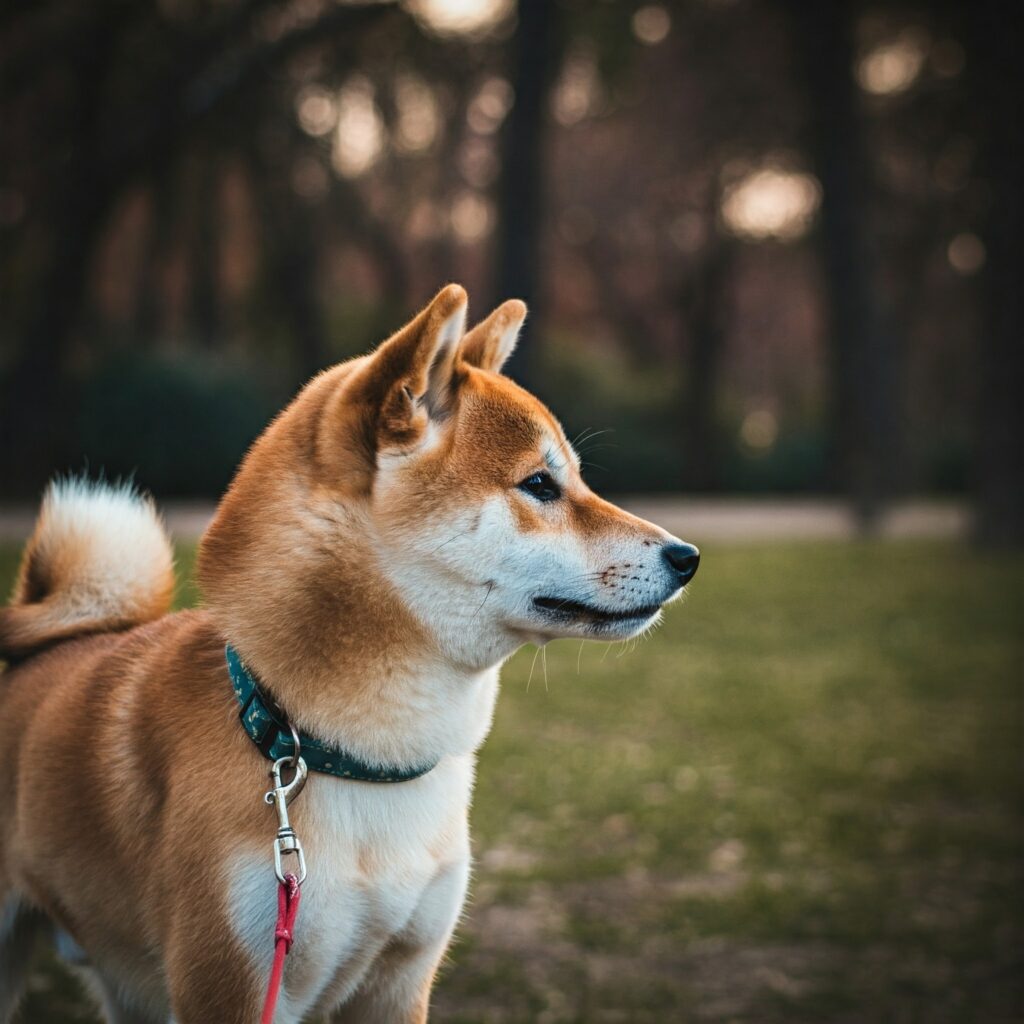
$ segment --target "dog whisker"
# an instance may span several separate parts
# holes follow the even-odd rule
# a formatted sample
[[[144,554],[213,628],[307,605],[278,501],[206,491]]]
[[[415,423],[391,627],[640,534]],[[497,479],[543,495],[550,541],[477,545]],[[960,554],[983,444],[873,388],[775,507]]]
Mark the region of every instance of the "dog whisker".
[[[428,554],[434,554],[439,550],[456,540],[466,536],[468,536],[469,531],[463,531],[448,538],[448,539],[429,551]]]
[[[475,620],[483,608],[487,600],[490,596],[495,586],[494,581],[489,581],[485,584],[487,590],[482,600],[471,618],[471,622]]]
[[[571,441],[572,446],[577,449],[594,438],[605,434],[613,432],[613,428],[594,429],[590,428],[586,428]]]
[[[526,686],[526,692],[529,693],[531,683],[538,656],[543,648],[537,645],[535,652]]]

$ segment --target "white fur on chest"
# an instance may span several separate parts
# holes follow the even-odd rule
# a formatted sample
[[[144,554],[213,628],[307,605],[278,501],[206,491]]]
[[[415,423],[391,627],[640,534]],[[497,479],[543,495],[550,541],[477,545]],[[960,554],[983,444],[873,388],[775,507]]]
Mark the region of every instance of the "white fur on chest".
[[[375,966],[382,951],[395,941],[430,946],[445,942],[462,908],[469,868],[468,811],[472,788],[475,757],[468,754],[446,757],[432,772],[412,782],[395,784],[353,783],[314,773],[292,809],[292,821],[305,848],[308,867],[292,951],[288,958],[280,1021],[297,1021],[313,1007],[322,1012],[345,1001]],[[273,826],[269,819],[266,850],[249,850],[228,867],[233,926],[259,971],[270,971],[277,900],[271,853]]]

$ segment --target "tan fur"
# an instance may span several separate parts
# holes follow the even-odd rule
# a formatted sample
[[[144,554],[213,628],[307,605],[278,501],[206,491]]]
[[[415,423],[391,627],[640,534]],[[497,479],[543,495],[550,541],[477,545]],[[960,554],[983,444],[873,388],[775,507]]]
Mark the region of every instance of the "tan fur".
[[[522,301],[513,299],[505,302],[495,310],[483,321],[466,334],[459,349],[460,358],[468,365],[493,373],[499,373],[515,347],[519,332],[525,320],[527,312],[526,305]]]
[[[497,684],[496,666],[518,645],[591,627],[548,621],[519,596],[533,564],[548,565],[547,544],[597,568],[584,574],[593,600],[620,607],[641,576],[657,605],[678,591],[653,553],[673,538],[591,494],[556,419],[535,399],[497,372],[512,350],[526,307],[508,302],[463,338],[466,293],[449,285],[421,314],[373,353],[327,371],[313,380],[252,446],[206,533],[198,557],[205,609],[162,616],[171,588],[160,558],[143,586],[105,603],[110,616],[63,620],[39,609],[65,606],[86,577],[95,538],[48,546],[47,509],[29,546],[14,603],[0,620],[4,650],[28,655],[0,679],[0,745],[16,783],[0,788],[0,905],[40,908],[87,952],[113,1013],[130,1007],[135,1019],[194,1024],[249,1024],[257,1018],[271,949],[275,890],[269,855],[276,822],[262,800],[269,767],[241,728],[223,657],[224,641],[232,643],[299,727],[377,763],[411,766],[440,759],[423,778],[391,788],[315,775],[292,809],[292,821],[306,845],[310,871],[278,1020],[293,1024],[306,1012],[333,1013],[335,1022],[418,1024],[426,1020],[431,983],[461,909],[468,872],[468,808],[476,749],[488,730]],[[558,503],[540,504],[518,485],[548,465],[565,491]],[[0,1022],[17,996],[0,988]]]
[[[49,643],[87,633],[120,629],[155,619],[169,611],[174,585],[173,554],[152,502],[125,486],[101,486],[68,480],[52,483],[45,494],[38,522],[24,552],[11,605],[0,611],[0,656],[21,657]]]

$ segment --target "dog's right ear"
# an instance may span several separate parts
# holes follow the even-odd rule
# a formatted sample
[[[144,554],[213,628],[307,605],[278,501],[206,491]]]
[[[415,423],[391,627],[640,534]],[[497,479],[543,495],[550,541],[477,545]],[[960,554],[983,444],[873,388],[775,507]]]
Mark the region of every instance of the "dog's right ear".
[[[499,372],[514,350],[527,313],[527,307],[521,300],[511,299],[501,304],[486,318],[471,329],[465,336],[459,350],[460,359],[469,365],[494,373]]]

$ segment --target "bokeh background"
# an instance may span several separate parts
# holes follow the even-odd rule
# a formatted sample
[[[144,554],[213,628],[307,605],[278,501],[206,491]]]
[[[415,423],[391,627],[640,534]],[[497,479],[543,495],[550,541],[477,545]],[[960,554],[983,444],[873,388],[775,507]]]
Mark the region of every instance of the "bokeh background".
[[[197,531],[251,439],[312,373],[380,342],[449,279],[469,288],[472,319],[511,295],[528,300],[532,317],[508,372],[550,403],[582,450],[588,481],[703,546],[705,560],[690,599],[635,651],[560,645],[512,660],[493,738],[483,752],[475,824],[480,861],[474,902],[436,995],[440,1021],[1019,1021],[1021,989],[1022,508],[1021,18],[1015,4],[984,0],[404,0],[6,0],[0,23],[0,581],[8,585],[39,488],[57,470],[131,475],[177,514],[183,605],[198,600],[188,576]],[[94,1019],[81,992],[42,955],[22,1018],[31,1023]]]
[[[832,492],[852,497],[866,523],[890,497],[922,493],[977,497],[981,532],[998,537],[1020,530],[1019,439],[1021,141],[1015,128],[1021,85],[1013,4],[707,0],[674,3],[417,0],[403,4],[313,0],[174,0],[119,2],[8,1],[2,22],[0,234],[2,477],[11,494],[34,495],[53,467],[89,464],[115,475],[133,472],[159,495],[218,495],[243,445],[311,373],[377,343],[446,280],[465,282],[478,315],[509,295],[526,298],[534,315],[512,373],[554,403],[571,431],[614,428],[592,470],[594,483],[610,491]]]

